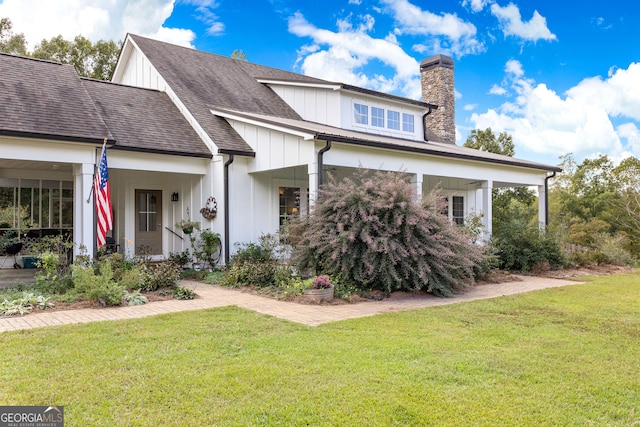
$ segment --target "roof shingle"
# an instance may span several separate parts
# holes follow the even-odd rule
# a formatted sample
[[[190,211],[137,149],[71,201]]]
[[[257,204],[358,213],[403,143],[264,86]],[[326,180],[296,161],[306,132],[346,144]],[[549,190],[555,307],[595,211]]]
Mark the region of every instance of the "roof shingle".
[[[101,142],[106,138],[112,140],[112,136],[80,80],[73,66],[5,54],[0,54],[0,134],[29,137],[74,141]]]

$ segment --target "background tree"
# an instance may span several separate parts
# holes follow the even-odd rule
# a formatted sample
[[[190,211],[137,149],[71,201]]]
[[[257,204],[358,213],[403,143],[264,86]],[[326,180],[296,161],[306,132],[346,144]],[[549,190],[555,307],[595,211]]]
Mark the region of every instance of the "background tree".
[[[14,34],[12,30],[13,26],[9,18],[0,18],[0,52],[8,53],[10,54],[26,56],[27,52],[25,36],[22,33],[18,34]]]
[[[100,40],[95,43],[80,35],[76,36],[72,41],[66,40],[61,36],[52,37],[48,40],[44,39],[36,45],[31,53],[27,51],[25,38],[23,34],[13,35],[11,21],[7,18],[1,18],[0,23],[0,51],[7,53],[21,55],[73,65],[80,76],[103,80],[109,80],[114,72],[122,42]]]
[[[235,49],[231,55],[231,58],[236,59],[247,61],[247,55],[241,50]]]
[[[493,217],[492,226],[494,233],[499,232],[502,227],[509,227],[509,224],[515,220],[525,223],[533,222],[537,222],[537,212],[535,204],[537,198],[535,192],[525,187],[508,188],[494,189],[492,193],[492,211]],[[484,130],[476,129],[472,130],[463,146],[471,148],[512,157],[516,154],[512,136],[505,132],[496,135],[490,127]]]

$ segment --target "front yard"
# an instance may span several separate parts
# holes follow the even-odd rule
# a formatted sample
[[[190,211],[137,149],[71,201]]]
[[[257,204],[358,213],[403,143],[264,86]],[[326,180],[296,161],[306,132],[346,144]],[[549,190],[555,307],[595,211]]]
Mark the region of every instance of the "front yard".
[[[0,405],[64,405],[67,425],[516,425],[614,425],[627,426],[640,424],[640,385],[637,361],[640,344],[640,273],[591,278],[588,284],[550,289],[527,294],[345,321],[311,328],[237,308],[225,308],[158,316],[143,319],[48,328],[3,333],[0,351]]]

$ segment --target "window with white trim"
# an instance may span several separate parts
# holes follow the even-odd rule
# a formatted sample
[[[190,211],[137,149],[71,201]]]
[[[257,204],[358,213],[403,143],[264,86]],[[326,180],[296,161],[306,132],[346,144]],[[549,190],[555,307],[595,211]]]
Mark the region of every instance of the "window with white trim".
[[[355,103],[354,106],[354,117],[355,123],[360,124],[368,125],[368,106],[361,104]]]
[[[377,127],[384,127],[384,109],[379,108],[375,107],[371,107],[371,125]]]
[[[387,110],[387,127],[390,129],[396,130],[400,130],[400,116],[399,112],[391,110]]]
[[[464,207],[464,196],[455,196],[447,197],[443,200],[443,208],[441,212],[444,215],[454,222],[459,225],[464,225],[465,208]]]
[[[410,114],[404,113],[402,115],[402,130],[406,132],[414,132],[414,116]]]

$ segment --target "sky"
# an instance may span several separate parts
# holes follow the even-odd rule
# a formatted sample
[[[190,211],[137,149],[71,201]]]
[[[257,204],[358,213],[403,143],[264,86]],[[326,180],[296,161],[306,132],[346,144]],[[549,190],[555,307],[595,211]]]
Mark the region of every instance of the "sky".
[[[24,33],[30,50],[41,40],[61,35],[69,40],[80,34],[92,40],[122,40],[128,32],[227,56],[241,49],[250,62],[412,98],[420,99],[419,64],[424,59],[437,54],[451,55],[455,63],[457,145],[462,145],[472,129],[491,129],[513,135],[517,157],[557,166],[564,155],[571,154],[578,162],[604,153],[616,162],[640,152],[640,2],[621,0],[595,1],[559,0],[325,0],[319,1],[261,0],[0,0],[0,17],[11,18],[14,33]]]

